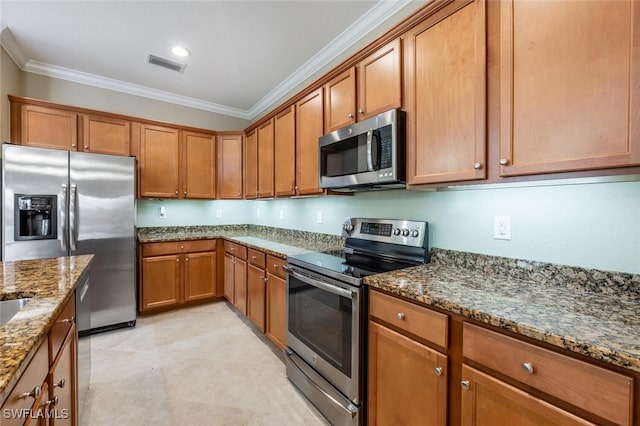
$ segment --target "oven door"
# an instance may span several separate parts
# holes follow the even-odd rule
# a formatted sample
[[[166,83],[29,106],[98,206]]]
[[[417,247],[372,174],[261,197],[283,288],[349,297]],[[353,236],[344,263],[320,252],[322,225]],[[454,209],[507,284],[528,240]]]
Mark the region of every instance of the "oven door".
[[[287,288],[287,343],[290,349],[298,355],[355,404],[359,404],[361,399],[360,370],[362,295],[362,287],[354,287],[301,268],[288,265]]]

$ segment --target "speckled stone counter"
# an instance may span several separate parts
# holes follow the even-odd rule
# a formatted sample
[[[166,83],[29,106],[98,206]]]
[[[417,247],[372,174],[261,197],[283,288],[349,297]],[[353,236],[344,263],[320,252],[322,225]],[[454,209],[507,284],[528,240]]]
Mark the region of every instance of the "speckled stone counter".
[[[93,257],[92,255],[9,262],[1,262],[0,300],[28,297],[32,299],[10,321],[0,328],[0,403],[4,401],[33,356],[40,343],[51,328],[55,319],[62,311],[63,303],[71,294],[87,269]]]
[[[300,254],[311,251],[320,251],[344,248],[344,241],[340,236],[302,231],[252,225],[222,225],[220,226],[168,227],[158,228],[154,227],[144,228],[138,228],[137,235],[138,241],[142,243],[172,241],[223,238],[240,243],[248,247],[260,250],[278,257],[284,258],[288,255]]]
[[[364,282],[372,287],[457,314],[619,366],[640,372],[640,275],[606,272],[544,263],[435,249],[431,250],[431,264],[367,277]]]

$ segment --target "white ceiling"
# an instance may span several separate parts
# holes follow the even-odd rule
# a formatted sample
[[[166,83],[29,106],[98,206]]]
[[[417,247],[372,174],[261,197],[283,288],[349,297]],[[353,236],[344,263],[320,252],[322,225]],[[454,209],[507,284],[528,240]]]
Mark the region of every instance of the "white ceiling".
[[[246,0],[224,1],[57,1],[0,0],[0,26],[2,30],[2,45],[19,67],[23,70],[161,100],[246,119],[254,119],[267,111],[277,100],[311,76],[408,4],[411,0],[327,0],[252,1]],[[149,53],[186,64],[184,71],[179,73],[148,64],[147,57]],[[173,56],[170,49],[176,44],[185,45],[193,54],[184,60]]]

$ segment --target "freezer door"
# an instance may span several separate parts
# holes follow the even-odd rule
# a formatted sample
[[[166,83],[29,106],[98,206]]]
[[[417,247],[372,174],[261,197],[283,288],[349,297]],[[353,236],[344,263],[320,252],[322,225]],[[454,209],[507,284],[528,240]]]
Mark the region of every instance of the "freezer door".
[[[68,169],[69,153],[65,151],[26,147],[4,144],[2,159],[2,221],[3,225],[2,240],[2,259],[5,261],[67,256],[67,238],[66,191],[69,182]],[[25,239],[16,241],[16,210],[17,204],[15,194],[45,196],[55,196],[57,208],[49,223],[55,223],[56,239]]]
[[[135,239],[135,159],[130,157],[70,152],[69,216],[70,240],[69,239],[70,255],[93,254],[91,286],[91,329],[114,326],[135,321],[136,316]]]

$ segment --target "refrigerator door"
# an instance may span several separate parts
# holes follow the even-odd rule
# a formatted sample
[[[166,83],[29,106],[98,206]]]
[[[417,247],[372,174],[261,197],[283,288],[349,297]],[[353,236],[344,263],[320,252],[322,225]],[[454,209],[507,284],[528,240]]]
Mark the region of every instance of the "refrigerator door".
[[[91,312],[90,329],[94,329],[135,324],[136,313],[135,232],[135,158],[76,152],[70,152],[69,216],[69,255],[93,254],[91,286]]]
[[[67,256],[67,222],[66,208],[67,190],[69,181],[68,170],[69,153],[64,151],[26,147],[4,144],[2,159],[2,221],[4,225],[2,235],[2,259],[6,261]],[[53,200],[56,205],[47,221],[36,209],[30,212],[29,227],[33,229],[37,225],[40,230],[31,229],[24,234],[33,236],[20,238],[20,217],[19,200],[30,198],[30,196],[41,199],[47,198]],[[42,232],[42,225],[45,220],[55,233],[51,239],[38,238],[37,234]]]

